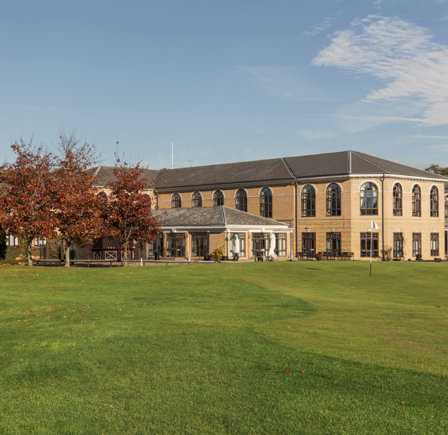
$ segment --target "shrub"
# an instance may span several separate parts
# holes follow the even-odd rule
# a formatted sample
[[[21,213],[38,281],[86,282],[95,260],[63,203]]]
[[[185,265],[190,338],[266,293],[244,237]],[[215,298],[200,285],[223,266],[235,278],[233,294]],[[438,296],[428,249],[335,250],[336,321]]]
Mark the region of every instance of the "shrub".
[[[416,255],[416,260],[421,260],[422,258],[422,253],[421,255],[420,253]]]
[[[217,248],[209,255],[213,258],[219,263],[224,255],[224,251],[223,247],[219,247]]]
[[[321,253],[316,253],[315,256],[315,258],[317,261],[321,261],[323,258],[323,254]]]

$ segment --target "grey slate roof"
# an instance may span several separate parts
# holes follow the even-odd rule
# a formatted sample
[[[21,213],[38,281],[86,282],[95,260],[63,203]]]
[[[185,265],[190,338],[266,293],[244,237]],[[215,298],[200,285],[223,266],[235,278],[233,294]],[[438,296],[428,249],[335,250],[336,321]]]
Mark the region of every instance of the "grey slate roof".
[[[238,183],[253,182],[269,180],[294,180],[285,165],[280,158],[274,159],[244,162],[223,164],[166,170],[162,170],[159,175],[157,181],[157,188],[161,189],[182,186],[195,186],[219,184],[230,183]]]
[[[113,166],[100,166],[89,169],[95,172],[98,178],[97,186],[104,186],[108,182],[114,181],[115,177],[112,171],[116,168]],[[141,178],[145,178],[148,182],[148,188],[154,188],[159,170],[145,170],[142,174]]]
[[[344,151],[338,152],[284,158],[286,162],[298,179],[305,178],[327,176],[345,175],[390,174],[406,176],[420,177],[444,180],[448,178],[429,172],[411,167],[356,151]]]
[[[236,225],[257,226],[272,226],[289,228],[289,225],[284,223],[254,215],[224,206],[216,206],[212,207],[199,207],[187,208],[165,209],[160,209],[152,213],[154,217],[158,218],[164,226],[173,227],[186,227],[195,226],[199,227],[216,226]]]

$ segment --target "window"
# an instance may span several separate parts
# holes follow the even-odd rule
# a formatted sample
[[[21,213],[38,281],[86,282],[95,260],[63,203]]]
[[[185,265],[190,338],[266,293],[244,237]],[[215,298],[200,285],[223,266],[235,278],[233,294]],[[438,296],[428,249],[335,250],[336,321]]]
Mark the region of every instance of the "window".
[[[421,215],[421,190],[419,186],[415,185],[412,190],[412,216],[416,217],[420,217]]]
[[[448,196],[446,196],[445,199],[445,226],[448,226]]]
[[[203,257],[207,255],[208,253],[208,233],[206,232],[197,232],[191,234],[192,239],[192,249],[191,256],[194,257]]]
[[[34,246],[41,246],[46,245],[46,239],[41,238],[37,238],[35,239],[34,240]]]
[[[361,215],[378,215],[378,189],[376,185],[370,182],[368,182],[361,185],[360,198],[361,201],[360,208]]]
[[[438,217],[439,215],[439,197],[438,190],[436,186],[431,187],[430,196],[430,213],[431,217]]]
[[[252,256],[257,257],[263,257],[267,255],[269,247],[269,234],[265,233],[252,233]]]
[[[241,257],[245,257],[246,255],[246,244],[245,233],[231,233],[231,242],[230,246],[233,247],[234,239],[235,241],[235,236],[238,236],[238,241],[240,250],[239,255]],[[233,253],[233,251],[231,248],[231,252]]]
[[[103,191],[102,191],[98,193],[98,195],[100,199],[103,204],[107,202],[107,198],[108,198],[106,193]]]
[[[398,233],[393,233],[393,257],[396,258],[402,258],[403,256],[403,234],[400,232],[396,232]]]
[[[285,233],[275,233],[276,241],[276,246],[275,251],[276,255],[282,257],[286,256],[286,250],[287,234]]]
[[[192,207],[202,207],[202,197],[200,193],[201,192],[195,192],[193,193],[192,198]]]
[[[370,257],[371,255],[375,258],[379,256],[379,252],[378,248],[379,244],[379,233],[363,232],[361,235],[361,257]],[[373,241],[373,246],[372,244]]]
[[[412,256],[415,257],[419,254],[421,255],[422,243],[421,237],[421,233],[413,233],[413,236],[412,241],[413,239],[412,245],[412,249],[413,253]]]
[[[326,250],[329,251],[335,252],[335,251],[339,253],[341,252],[341,233],[337,232],[327,232],[326,235]]]
[[[19,238],[15,237],[11,235],[6,235],[6,245],[9,246],[19,246]]]
[[[396,216],[402,216],[402,189],[401,185],[398,183],[394,185],[393,190],[393,215]]]
[[[167,248],[167,257],[185,257],[185,233],[168,233],[166,238]]]
[[[268,218],[272,218],[272,192],[268,187],[264,187],[261,192],[260,197],[260,215],[263,217]]]
[[[242,211],[247,212],[247,194],[245,190],[243,189],[239,189],[236,194],[236,209]]]
[[[335,183],[333,183],[327,187],[327,216],[341,216],[341,189],[339,185]]]
[[[224,197],[223,193],[219,190],[218,190],[214,193],[213,200],[213,205],[216,206],[223,206],[224,204]]]
[[[313,186],[309,185],[308,185],[303,188],[302,193],[302,217],[313,217],[316,215],[315,210],[315,190]]]
[[[308,233],[302,233],[302,251],[309,254],[313,254],[315,253],[316,245],[316,233],[310,233],[306,232]]]
[[[156,235],[156,239],[150,242],[149,245],[148,256],[153,257],[158,253],[159,258],[163,256],[163,233],[160,233]]]
[[[182,203],[181,200],[181,195],[178,193],[174,193],[171,199],[171,208],[181,208]]]
[[[439,256],[439,233],[431,233],[431,243],[430,248],[431,252],[431,256]]]

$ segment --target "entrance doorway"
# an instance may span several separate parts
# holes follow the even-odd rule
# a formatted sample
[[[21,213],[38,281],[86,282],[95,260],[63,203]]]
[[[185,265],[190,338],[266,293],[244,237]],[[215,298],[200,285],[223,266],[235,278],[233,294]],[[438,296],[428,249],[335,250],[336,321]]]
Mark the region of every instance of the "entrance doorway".
[[[308,255],[314,255],[316,251],[316,233],[310,233],[306,232],[308,233],[302,233],[302,252]]]

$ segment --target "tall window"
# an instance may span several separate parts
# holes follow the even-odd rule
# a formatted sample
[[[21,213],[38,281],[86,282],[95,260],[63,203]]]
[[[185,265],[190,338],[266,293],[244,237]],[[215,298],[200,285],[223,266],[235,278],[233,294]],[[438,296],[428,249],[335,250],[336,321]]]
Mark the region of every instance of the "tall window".
[[[379,257],[379,233],[363,232],[361,235],[361,257],[369,257],[372,253],[372,257]],[[372,244],[373,241],[373,246]]]
[[[174,193],[171,200],[171,208],[181,208],[181,197],[179,193]]]
[[[446,196],[445,199],[445,226],[448,226],[448,196]]]
[[[436,186],[431,187],[430,196],[430,213],[431,217],[438,217],[439,215],[439,197],[438,190]]]
[[[216,190],[213,197],[213,202],[214,206],[223,206],[224,204],[224,196],[223,194],[220,190]]]
[[[202,207],[202,197],[200,193],[200,192],[197,191],[193,193],[192,198],[192,207]]]
[[[396,216],[402,216],[402,188],[400,184],[396,183],[393,188],[393,215]]]
[[[168,233],[166,237],[167,253],[167,257],[185,257],[185,233]]]
[[[272,218],[272,192],[268,187],[264,187],[261,192],[260,197],[260,216],[268,218]]]
[[[315,204],[315,190],[313,186],[309,185],[308,185],[303,188],[302,193],[302,217],[312,217],[316,215]]]
[[[339,232],[327,232],[326,235],[326,250],[334,252],[335,251],[339,253],[341,252],[341,233]]]
[[[421,215],[421,190],[419,186],[415,185],[412,190],[412,216],[416,217],[420,217]]]
[[[206,232],[193,232],[191,235],[192,246],[191,249],[191,256],[194,257],[203,257],[208,254],[208,233]]]
[[[9,246],[19,246],[19,238],[15,237],[11,235],[6,235],[6,245]]]
[[[431,243],[430,248],[431,252],[431,256],[439,256],[439,233],[431,233]]]
[[[236,194],[236,209],[242,211],[247,212],[247,194],[245,190],[243,189],[239,189]]]
[[[393,233],[393,257],[396,258],[402,258],[403,256],[403,234],[400,232],[396,232],[398,233]]]
[[[413,253],[412,256],[415,257],[419,254],[421,255],[422,247],[421,233],[413,233],[412,242],[412,249]]]
[[[378,188],[374,183],[368,182],[361,185],[360,198],[360,209],[361,215],[378,215]]]
[[[287,234],[285,233],[275,233],[276,241],[275,254],[281,257],[287,256],[286,255],[286,250]]]
[[[341,189],[339,185],[335,183],[333,183],[327,187],[327,216],[341,216]]]
[[[315,254],[316,244],[316,233],[310,233],[306,232],[308,233],[302,233],[302,251],[309,254]]]

